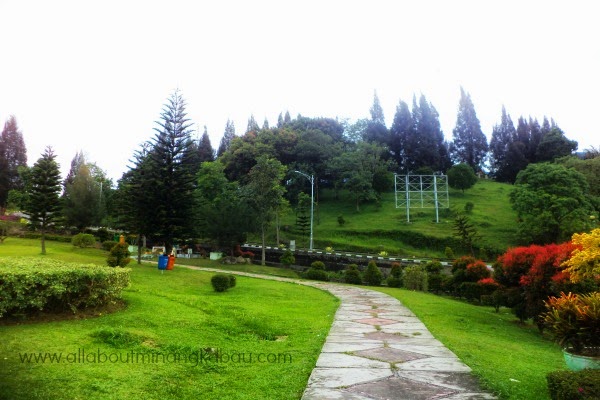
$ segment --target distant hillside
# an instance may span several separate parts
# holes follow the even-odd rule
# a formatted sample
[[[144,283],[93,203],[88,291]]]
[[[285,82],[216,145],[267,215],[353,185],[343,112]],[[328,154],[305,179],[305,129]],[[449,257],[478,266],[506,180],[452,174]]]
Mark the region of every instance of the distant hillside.
[[[443,257],[446,246],[451,247],[457,255],[467,253],[460,246],[453,234],[451,213],[447,209],[440,212],[440,222],[435,224],[435,210],[411,207],[411,223],[406,223],[406,209],[395,209],[394,192],[384,194],[379,205],[372,203],[362,204],[360,212],[356,212],[354,202],[347,193],[340,193],[340,197],[336,200],[332,191],[326,190],[321,193],[319,207],[315,207],[314,248],[323,248],[330,246],[337,250],[350,250],[377,253],[382,250],[387,251],[390,255]],[[512,186],[487,180],[479,180],[474,187],[464,192],[449,189],[450,207],[463,211],[467,202],[472,202],[474,207],[469,217],[481,236],[476,247],[487,249],[483,252],[491,255],[503,252],[507,247],[516,245],[514,240],[516,231],[516,214],[510,207],[509,196]],[[280,238],[284,243],[295,238],[298,247],[308,247],[308,235],[302,236],[295,224],[295,214],[293,210],[281,220],[283,227]],[[338,218],[341,214],[346,222],[342,227],[338,223]],[[274,234],[271,240],[275,242]]]

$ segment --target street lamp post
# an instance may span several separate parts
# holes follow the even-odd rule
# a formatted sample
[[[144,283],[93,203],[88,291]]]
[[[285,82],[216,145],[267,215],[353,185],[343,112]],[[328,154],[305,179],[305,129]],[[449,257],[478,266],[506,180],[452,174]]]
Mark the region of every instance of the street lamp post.
[[[311,185],[311,210],[310,231],[310,235],[309,250],[313,251],[313,221],[314,199],[314,175],[309,175],[299,171],[295,170],[293,172],[297,173],[305,177],[310,181]]]

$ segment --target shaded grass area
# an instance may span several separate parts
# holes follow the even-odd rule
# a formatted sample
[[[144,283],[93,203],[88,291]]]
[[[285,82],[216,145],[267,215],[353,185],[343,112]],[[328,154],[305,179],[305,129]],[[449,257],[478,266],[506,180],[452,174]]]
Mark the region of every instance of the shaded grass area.
[[[438,340],[444,344],[469,366],[484,385],[504,399],[549,399],[546,380],[546,374],[553,371],[566,369],[560,348],[538,332],[532,324],[523,325],[505,308],[498,314],[492,308],[477,306],[427,293],[390,288],[371,288],[391,295],[399,300],[416,314]]]
[[[315,289],[298,285],[238,276],[237,286],[224,293],[217,293],[212,290],[210,279],[213,274],[180,268],[160,274],[155,265],[133,265],[132,284],[123,294],[128,308],[112,314],[99,314],[96,318],[6,325],[0,327],[0,399],[69,399],[84,398],[107,399],[259,399],[300,398],[331,324],[338,302],[332,295]],[[50,243],[49,254],[53,257],[103,263],[106,252],[70,250],[57,243]],[[52,360],[21,362],[22,355],[40,353],[61,354],[61,363]],[[18,254],[29,251],[27,245],[13,247],[8,240],[0,250],[20,247]],[[100,363],[103,354],[108,359]]]

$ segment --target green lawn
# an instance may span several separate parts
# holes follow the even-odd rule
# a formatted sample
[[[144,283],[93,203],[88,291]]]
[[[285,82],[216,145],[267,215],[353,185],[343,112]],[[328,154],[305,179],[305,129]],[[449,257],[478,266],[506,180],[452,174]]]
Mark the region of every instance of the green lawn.
[[[211,273],[179,268],[161,274],[154,265],[132,265],[132,285],[124,293],[127,309],[93,318],[0,326],[0,399],[217,399],[293,399],[301,396],[331,324],[338,302],[333,296],[315,289],[298,285],[243,277],[238,277],[237,286],[224,293],[214,293],[210,284]],[[84,262],[104,263],[105,251],[70,249],[68,244],[48,242],[48,256]],[[23,241],[10,238],[0,248],[2,256],[12,254],[18,246],[17,255],[39,255],[39,247],[29,246]],[[62,353],[62,363],[21,362],[21,355],[32,353]],[[120,357],[127,362],[99,362],[105,357]],[[152,353],[160,353],[153,362],[150,357]],[[81,363],[81,354],[90,361]]]
[[[549,399],[546,378],[548,372],[566,369],[560,348],[549,340],[541,335],[533,325],[521,325],[508,309],[501,309],[499,314],[489,307],[480,307],[463,302],[426,293],[390,288],[375,288],[380,291],[394,296],[415,313],[429,329],[433,335],[451,350],[464,362],[471,367],[482,383],[504,399],[540,399]]]
[[[435,210],[411,207],[411,223],[406,223],[406,209],[396,209],[394,192],[383,193],[379,206],[372,202],[361,205],[360,212],[356,211],[354,203],[348,193],[342,191],[336,199],[332,190],[322,190],[315,213],[314,235],[315,247],[320,248],[331,246],[337,250],[361,250],[375,253],[382,249],[388,251],[391,255],[429,257],[444,257],[445,246],[432,247],[412,246],[401,239],[401,233],[414,233],[438,239],[451,238],[453,234],[451,214],[446,210],[440,210],[440,223],[435,223]],[[515,245],[516,223],[516,214],[510,206],[509,195],[513,186],[488,180],[479,180],[474,187],[463,192],[453,189],[449,190],[450,206],[462,212],[467,202],[472,202],[474,207],[469,217],[481,236],[477,246],[502,250]],[[282,217],[282,226],[290,226],[289,230],[282,230],[280,239],[284,242],[294,239],[299,247],[308,247],[308,238],[295,231],[295,214],[292,210]],[[343,215],[346,222],[342,227],[338,223],[338,215]],[[272,232],[268,243],[275,243],[275,238]],[[259,237],[250,237],[251,240],[258,242]]]

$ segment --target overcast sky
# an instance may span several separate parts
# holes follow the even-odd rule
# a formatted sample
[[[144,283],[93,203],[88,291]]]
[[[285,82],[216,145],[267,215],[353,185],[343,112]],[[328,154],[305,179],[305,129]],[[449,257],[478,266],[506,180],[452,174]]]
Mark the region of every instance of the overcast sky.
[[[280,112],[288,110],[292,116],[356,118],[368,117],[376,89],[390,127],[399,99],[411,104],[413,95],[423,93],[438,111],[445,136],[450,140],[455,123],[461,86],[470,93],[484,132],[490,139],[493,126],[499,122],[503,104],[516,124],[518,116],[551,117],[581,149],[600,146],[598,120],[600,85],[600,26],[596,1],[376,1],[284,1],[111,1],[54,1],[0,0],[0,123],[15,114],[26,143],[30,166],[39,158],[45,146],[53,146],[65,176],[75,152],[81,150],[116,181],[127,168],[129,159],[142,142],[150,139],[164,103],[176,87],[188,102],[188,115],[201,129],[206,124],[214,148],[218,147],[227,119],[233,119],[238,135],[244,132],[251,113],[261,126],[265,117],[274,125]]]

